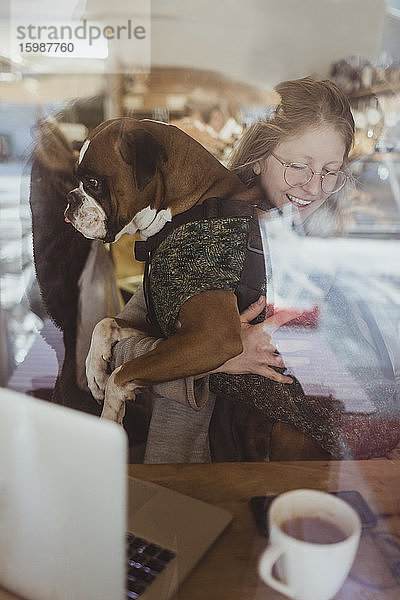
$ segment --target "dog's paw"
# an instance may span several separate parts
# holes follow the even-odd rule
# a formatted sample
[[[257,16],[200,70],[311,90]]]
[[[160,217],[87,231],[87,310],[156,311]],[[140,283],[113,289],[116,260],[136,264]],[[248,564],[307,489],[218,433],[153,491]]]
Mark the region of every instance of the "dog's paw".
[[[125,405],[128,400],[135,400],[135,390],[138,386],[132,382],[129,382],[118,386],[115,382],[115,376],[122,367],[117,367],[109,377],[105,389],[105,393],[103,409],[101,417],[114,421],[122,425],[122,423],[125,413]]]
[[[112,356],[112,349],[114,342],[118,341],[119,337],[120,329],[114,318],[108,317],[101,320],[94,328],[92,335],[89,351],[85,362],[86,368],[86,375],[89,389],[94,397],[100,404],[104,401],[105,389],[109,376],[109,362]]]
[[[91,343],[85,364],[86,368],[86,375],[89,389],[94,397],[99,403],[104,400],[104,396],[106,384],[109,377],[109,368],[108,363],[111,358],[112,344],[112,329],[110,329],[108,323],[109,319],[105,319],[97,324],[94,329],[92,336]],[[103,321],[107,321],[105,324]]]
[[[106,385],[109,378],[108,369],[108,362],[100,357],[96,360],[91,359],[89,365],[86,361],[86,374],[88,386],[91,393],[98,403],[102,403],[104,399]]]
[[[94,398],[100,403],[104,400],[106,384],[109,378],[109,366],[112,356],[112,350],[114,343],[131,336],[135,333],[135,329],[121,327],[113,317],[107,317],[98,322],[93,331],[91,342],[88,354],[86,360],[86,374],[89,388]]]

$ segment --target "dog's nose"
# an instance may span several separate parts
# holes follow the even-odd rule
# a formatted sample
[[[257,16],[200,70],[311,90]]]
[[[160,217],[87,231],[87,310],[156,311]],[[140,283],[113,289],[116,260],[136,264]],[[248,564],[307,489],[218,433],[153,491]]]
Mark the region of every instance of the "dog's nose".
[[[64,212],[64,220],[66,223],[70,223],[72,222],[68,219],[67,214],[67,213],[70,208],[70,204],[68,203],[66,208]]]

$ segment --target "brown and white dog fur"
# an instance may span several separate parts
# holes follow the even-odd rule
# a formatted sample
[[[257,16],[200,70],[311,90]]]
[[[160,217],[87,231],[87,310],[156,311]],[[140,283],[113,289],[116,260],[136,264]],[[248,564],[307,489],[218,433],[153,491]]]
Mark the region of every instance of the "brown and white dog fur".
[[[237,176],[229,171],[202,146],[176,127],[149,120],[140,121],[127,117],[107,121],[99,125],[84,143],[76,167],[76,174],[80,182],[79,187],[69,193],[65,219],[87,238],[113,242],[125,233],[133,234],[139,230],[144,240],[158,232],[174,216],[211,197],[229,198],[255,203],[254,192],[247,189]],[[96,326],[86,364],[89,388],[96,399],[104,402],[102,416],[121,423],[124,415],[126,400],[134,398],[135,388],[208,372],[241,352],[240,322],[236,299],[233,291],[211,290],[194,296],[184,303],[179,312],[179,327],[174,335],[164,340],[153,350],[120,366],[109,375],[105,372],[113,343],[131,335],[130,324],[116,318],[106,318]]]

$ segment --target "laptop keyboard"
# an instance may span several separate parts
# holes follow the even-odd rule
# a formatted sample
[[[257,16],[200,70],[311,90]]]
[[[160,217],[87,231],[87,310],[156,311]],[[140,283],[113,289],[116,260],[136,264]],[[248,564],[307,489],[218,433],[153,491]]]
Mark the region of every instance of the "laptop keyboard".
[[[173,551],[163,548],[131,533],[127,533],[126,539],[127,543],[127,586],[126,597],[130,599],[135,599],[140,597],[167,565],[176,555]]]

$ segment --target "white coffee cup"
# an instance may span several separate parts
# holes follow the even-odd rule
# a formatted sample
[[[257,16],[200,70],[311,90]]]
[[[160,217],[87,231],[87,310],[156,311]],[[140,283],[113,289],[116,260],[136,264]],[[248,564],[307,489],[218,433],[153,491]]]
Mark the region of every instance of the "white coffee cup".
[[[287,596],[296,600],[331,600],[343,584],[355,559],[361,532],[361,523],[358,514],[344,501],[330,494],[314,490],[301,489],[280,494],[271,504],[268,517],[270,534],[269,545],[263,553],[259,563],[259,574],[265,583]],[[279,580],[273,571],[275,565]],[[305,530],[305,535],[301,534],[300,530]]]

